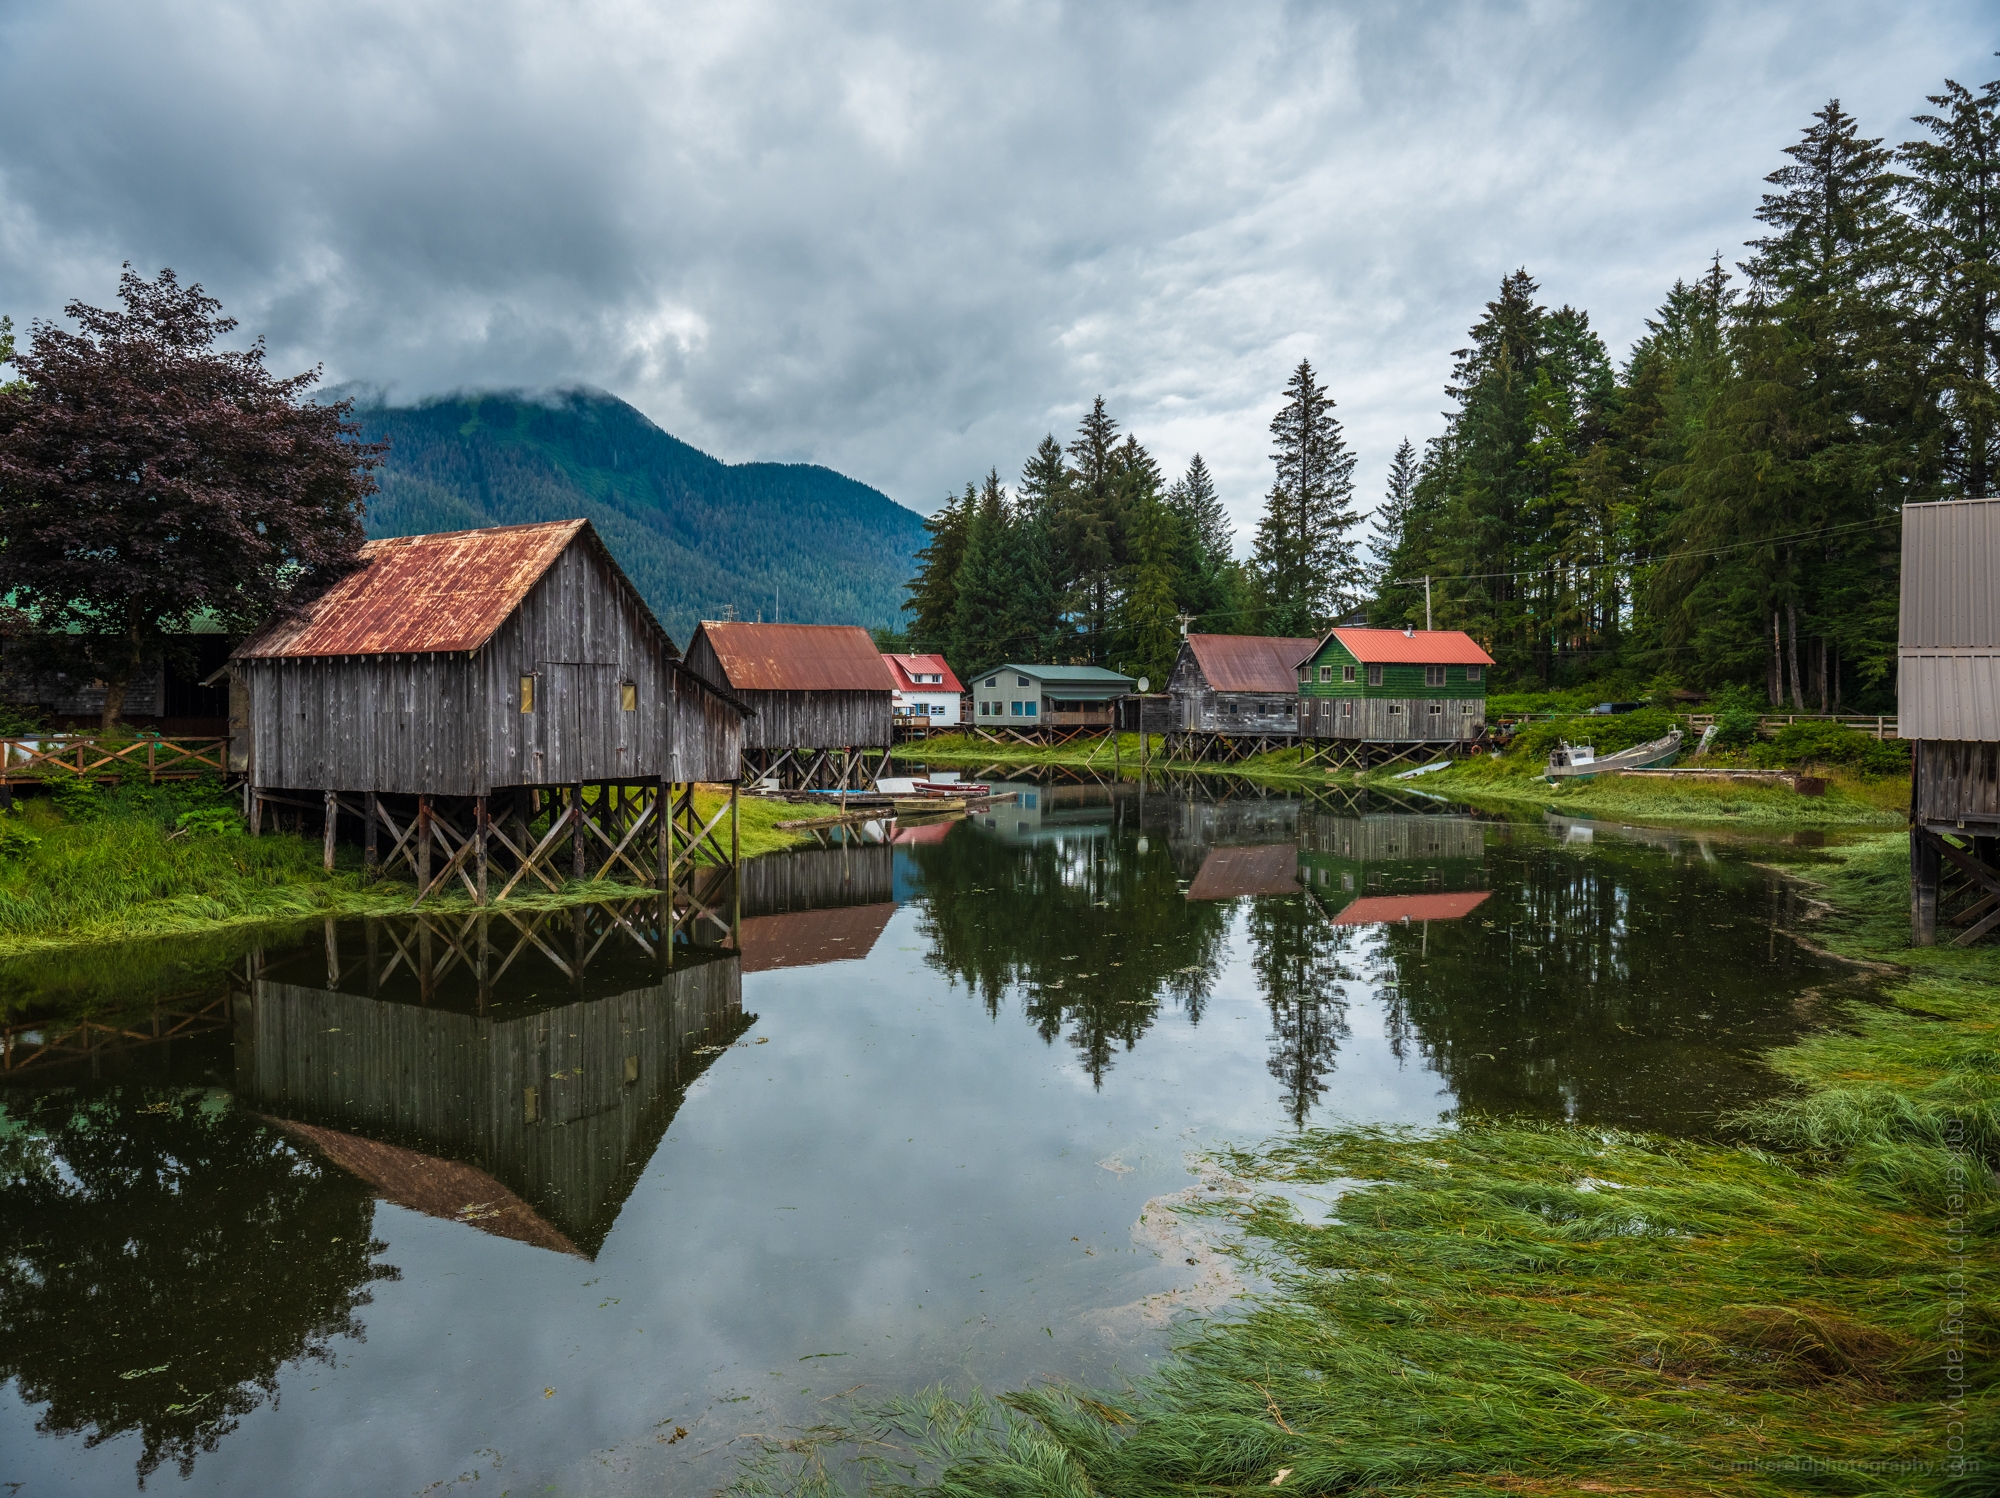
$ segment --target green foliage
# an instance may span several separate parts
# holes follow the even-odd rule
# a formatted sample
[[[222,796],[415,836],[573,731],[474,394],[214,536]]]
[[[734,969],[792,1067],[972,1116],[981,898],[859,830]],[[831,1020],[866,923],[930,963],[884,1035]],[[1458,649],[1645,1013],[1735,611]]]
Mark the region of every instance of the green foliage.
[[[1286,403],[1270,423],[1276,476],[1257,530],[1254,562],[1263,628],[1274,634],[1299,637],[1314,636],[1356,601],[1365,576],[1351,532],[1361,521],[1353,506],[1352,473],[1356,460],[1333,413],[1335,404],[1307,361],[1301,360],[1285,387]]]
[[[41,841],[40,835],[32,831],[16,816],[10,815],[0,819],[0,860],[7,860],[23,856],[33,851]]]
[[[1777,729],[1771,741],[1751,746],[1751,763],[1768,768],[1835,765],[1853,768],[1868,776],[1908,775],[1910,767],[1909,743],[1899,740],[1879,740],[1837,722],[1821,721],[1796,722]]]
[[[199,837],[232,837],[245,836],[247,829],[241,816],[233,807],[210,807],[181,812],[176,819],[177,830],[188,835]]]
[[[106,798],[102,784],[81,776],[54,772],[43,782],[51,804],[69,821],[82,824],[94,821],[104,813]]]
[[[44,717],[38,709],[0,699],[0,738],[31,736],[43,731]]]
[[[762,463],[725,464],[668,435],[628,404],[601,392],[578,389],[537,397],[497,394],[440,398],[411,407],[367,406],[355,412],[367,436],[392,444],[367,526],[371,535],[397,535],[583,516],[589,518],[674,639],[684,642],[699,619],[720,617],[726,605],[745,618],[777,616],[788,622],[893,624],[925,527],[921,517],[865,485],[816,465]]]
[[[1761,715],[1754,709],[1730,706],[1715,714],[1716,730],[1711,746],[1729,749],[1742,749],[1755,744],[1758,739]]]

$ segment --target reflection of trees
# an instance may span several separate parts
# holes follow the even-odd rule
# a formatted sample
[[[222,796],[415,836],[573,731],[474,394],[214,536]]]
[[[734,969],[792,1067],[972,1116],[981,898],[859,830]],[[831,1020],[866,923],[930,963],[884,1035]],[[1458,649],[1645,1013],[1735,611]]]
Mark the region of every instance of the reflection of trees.
[[[929,965],[971,988],[995,1014],[1010,986],[1023,991],[1027,1016],[1049,1043],[1065,1033],[1100,1087],[1118,1046],[1131,1049],[1167,1001],[1183,1006],[1196,1023],[1221,962],[1228,907],[1194,903],[1182,897],[1166,847],[1156,844],[1143,855],[1130,840],[1082,835],[1011,845],[963,828],[936,844],[910,849],[922,870]]]
[[[1748,864],[1722,864],[1689,870],[1689,856],[1607,839],[1586,853],[1534,840],[1492,847],[1490,898],[1465,920],[1382,926],[1371,981],[1381,985],[1392,1044],[1411,1045],[1444,1077],[1463,1112],[1549,1116],[1649,1128],[1681,1128],[1762,1093],[1770,1083],[1754,1057],[1797,1032],[1792,998],[1803,985],[1834,966],[1771,934],[1784,917],[1769,901],[1790,898],[1773,879]]]
[[[1273,1049],[1267,1067],[1284,1089],[1288,1114],[1299,1127],[1322,1096],[1337,1063],[1339,1045],[1349,1036],[1343,984],[1356,978],[1345,962],[1353,930],[1329,926],[1320,908],[1307,897],[1263,898],[1252,901],[1249,922],[1253,969],[1273,1019]]]
[[[140,1480],[170,1461],[183,1475],[276,1388],[281,1365],[302,1359],[331,1360],[333,1339],[363,1335],[355,1310],[369,1301],[368,1284],[397,1273],[372,1261],[385,1245],[370,1240],[373,1202],[366,1186],[299,1153],[280,1136],[213,1092],[127,1088],[87,1095],[64,1091],[8,1100],[6,1129],[0,1129],[0,1380],[16,1377],[24,1400],[47,1404],[37,1428],[50,1435],[84,1435],[89,1446],[135,1430],[141,1439]]]

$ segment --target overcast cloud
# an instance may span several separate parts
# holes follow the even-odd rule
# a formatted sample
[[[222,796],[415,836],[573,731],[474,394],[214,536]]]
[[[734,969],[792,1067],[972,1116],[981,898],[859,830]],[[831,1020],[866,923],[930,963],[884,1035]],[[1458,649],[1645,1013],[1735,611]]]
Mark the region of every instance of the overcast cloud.
[[[1287,372],[1303,354],[1324,372],[1359,455],[1362,499],[1372,505],[1396,440],[1434,434],[1452,351],[1506,270],[1526,264],[1551,302],[1583,306],[1619,356],[1675,277],[1697,275],[1716,248],[1736,259],[1767,170],[1829,95],[1895,142],[1945,75],[1976,86],[2000,68],[1992,3],[1297,5],[571,3],[0,2],[0,312],[52,317],[69,298],[110,302],[121,260],[201,280],[288,369],[323,361],[330,380],[380,383],[400,400],[451,389],[591,382],[626,397],[675,434],[723,458],[820,461],[922,510],[993,464],[1010,480],[1045,430],[1066,437],[1097,392],[1172,472],[1201,450],[1246,531],[1269,479],[1266,426]]]

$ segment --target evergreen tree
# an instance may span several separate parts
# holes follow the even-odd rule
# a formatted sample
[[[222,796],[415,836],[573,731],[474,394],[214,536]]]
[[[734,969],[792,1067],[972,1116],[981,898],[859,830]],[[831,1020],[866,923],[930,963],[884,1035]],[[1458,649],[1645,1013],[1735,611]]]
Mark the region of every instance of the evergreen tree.
[[[1730,335],[1737,376],[1716,401],[1711,419],[1689,456],[1682,523],[1673,539],[1683,556],[1662,573],[1669,590],[1690,596],[1705,553],[1732,546],[1755,571],[1743,593],[1771,645],[1766,679],[1771,698],[1804,710],[1810,669],[1818,697],[1832,698],[1828,653],[1852,665],[1863,680],[1885,681],[1894,669],[1896,565],[1891,520],[1903,500],[1928,496],[1912,488],[1924,442],[1921,383],[1901,304],[1910,246],[1896,204],[1898,185],[1879,139],[1864,139],[1836,99],[1819,111],[1771,182],[1757,216],[1775,232],[1750,243],[1756,253],[1744,266],[1753,284]]]
[[[1104,664],[1108,647],[1118,561],[1119,512],[1117,426],[1099,395],[1067,450],[1072,462],[1065,510],[1059,530],[1059,549],[1068,562],[1063,580],[1071,597],[1066,609],[1081,620],[1084,652],[1090,664]]]
[[[1073,650],[1063,612],[1062,562],[1057,550],[1059,530],[1069,502],[1070,477],[1061,447],[1051,435],[1046,435],[1022,471],[1015,511],[1014,533],[1017,561],[1017,590],[1007,612],[1007,655],[1055,664],[1069,662]]]
[[[1929,355],[1930,391],[1942,406],[1937,459],[1951,492],[1968,497],[1988,497],[2000,470],[2000,230],[2000,81],[1989,82],[1977,94],[1948,79],[1943,92],[1928,97],[1939,113],[1914,116],[1931,137],[1905,144],[1899,154],[1908,174],[1904,197],[1920,231],[1915,264],[1919,329]]]
[[[1167,491],[1166,503],[1178,523],[1184,552],[1178,568],[1177,594],[1184,609],[1203,621],[1203,627],[1228,632],[1245,627],[1240,568],[1233,558],[1233,526],[1204,460],[1197,452],[1184,475]]]
[[[996,471],[991,469],[975,499],[968,490],[972,513],[957,581],[951,657],[962,673],[975,676],[1002,662],[1009,655],[1008,612],[1015,598],[1013,532],[1005,490]]]
[[[921,653],[948,653],[952,648],[956,617],[958,576],[965,554],[968,528],[976,502],[976,492],[969,483],[963,496],[948,494],[941,507],[923,522],[931,540],[917,555],[917,571],[907,587],[910,596],[902,608],[913,616],[907,634],[912,650]]]
[[[1391,560],[1402,547],[1410,509],[1414,501],[1418,475],[1417,454],[1412,444],[1406,436],[1400,443],[1392,459],[1383,500],[1374,514],[1370,542],[1373,561],[1369,580],[1378,592],[1395,575],[1388,570]]]
[[[1286,403],[1271,423],[1277,472],[1257,534],[1256,563],[1266,630],[1281,635],[1307,636],[1346,607],[1356,595],[1363,576],[1349,533],[1361,520],[1353,509],[1352,475],[1355,459],[1333,414],[1334,404],[1307,361],[1302,360],[1285,387]]]

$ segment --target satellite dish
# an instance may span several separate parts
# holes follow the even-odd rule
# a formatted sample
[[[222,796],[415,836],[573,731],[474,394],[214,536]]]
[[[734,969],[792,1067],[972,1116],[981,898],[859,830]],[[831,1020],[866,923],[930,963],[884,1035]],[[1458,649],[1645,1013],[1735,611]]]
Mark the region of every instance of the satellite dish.
[[[1137,690],[1143,694],[1150,690],[1150,682],[1148,677],[1142,676],[1137,680]]]

